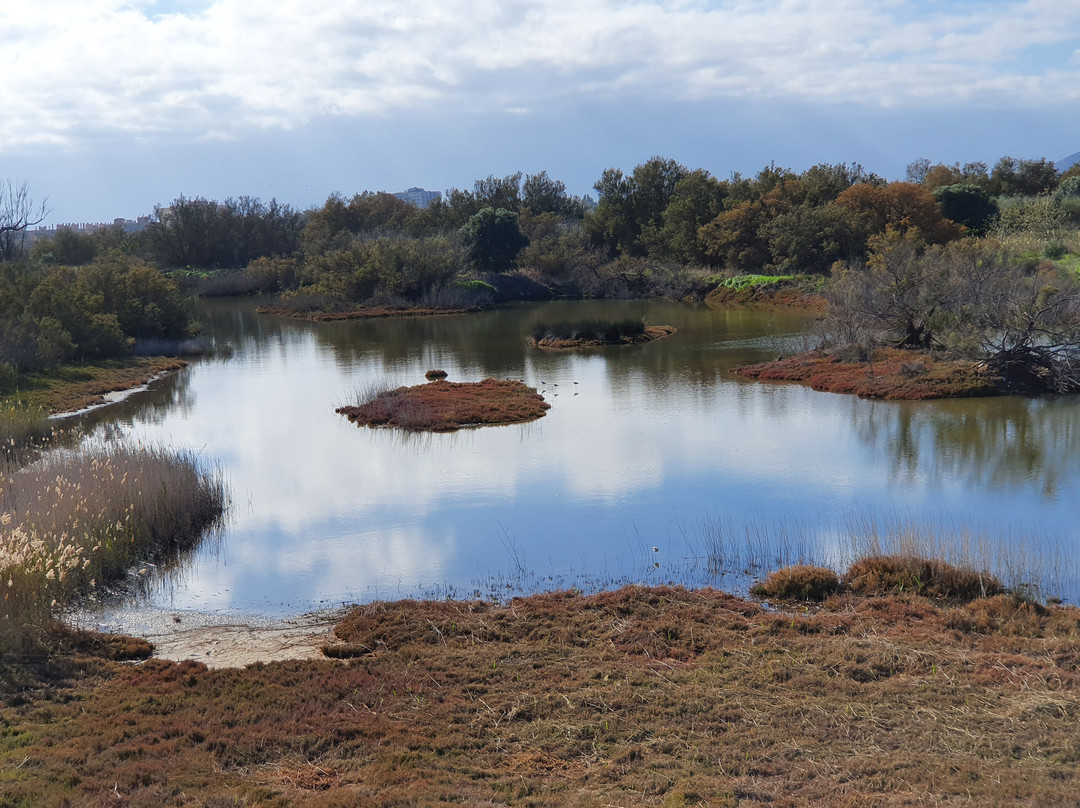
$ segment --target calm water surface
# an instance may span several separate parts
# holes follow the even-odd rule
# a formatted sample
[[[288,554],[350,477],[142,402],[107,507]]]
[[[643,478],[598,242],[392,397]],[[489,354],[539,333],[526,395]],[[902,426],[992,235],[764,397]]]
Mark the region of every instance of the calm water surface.
[[[1076,399],[1038,400],[1009,398],[931,403],[887,403],[739,379],[728,372],[736,364],[772,358],[779,347],[796,348],[808,318],[799,312],[716,311],[681,304],[574,302],[528,305],[464,317],[309,324],[255,315],[250,301],[201,303],[209,334],[225,351],[155,385],[147,392],[83,418],[91,439],[121,436],[194,449],[206,464],[224,471],[234,501],[224,535],[153,586],[143,608],[284,616],[347,602],[427,595],[481,596],[547,587],[594,586],[630,581],[728,585],[717,574],[750,569],[803,555],[823,560],[843,551],[852,521],[894,530],[926,524],[1022,550],[1056,575],[1059,594],[1076,597],[1071,561],[1079,538],[1080,407]],[[420,383],[427,369],[444,368],[453,382],[514,377],[542,389],[553,408],[534,423],[421,436],[357,427],[333,411],[372,385]],[[678,327],[677,335],[648,345],[577,352],[542,352],[523,343],[534,324],[582,317],[641,318]]]

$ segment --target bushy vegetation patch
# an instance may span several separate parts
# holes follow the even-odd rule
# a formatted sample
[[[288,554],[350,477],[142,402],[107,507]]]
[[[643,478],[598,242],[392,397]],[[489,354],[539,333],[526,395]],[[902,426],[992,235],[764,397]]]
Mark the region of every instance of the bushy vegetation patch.
[[[809,565],[792,565],[769,573],[764,581],[751,586],[751,594],[756,597],[782,600],[821,601],[840,590],[840,580],[835,571],[825,567]]]
[[[752,586],[750,592],[755,597],[780,600],[821,601],[834,594],[845,592],[866,596],[910,593],[922,596],[957,601],[970,601],[998,595],[1005,591],[1001,581],[991,573],[911,554],[863,556],[852,563],[841,579],[834,570],[825,567],[799,564],[785,567],[769,573],[765,580]]]
[[[72,452],[58,450],[27,467],[5,473],[0,480],[0,624],[0,651],[22,650],[39,643],[52,624],[53,615],[80,597],[121,580],[132,566],[148,562],[161,563],[194,546],[207,528],[220,519],[227,499],[221,478],[201,472],[193,455],[159,450],[112,447]]]
[[[190,320],[175,283],[156,269],[135,258],[112,251],[79,268],[0,262],[0,384],[8,383],[4,393],[23,374],[75,362],[129,355],[138,339],[180,339],[190,334]]]
[[[411,430],[434,431],[452,431],[467,426],[494,425],[525,422],[543,417],[550,406],[536,390],[518,381],[486,379],[480,382],[460,383],[438,379],[427,384],[377,392],[360,405],[340,407],[336,411],[355,423],[370,426],[391,426]]]
[[[844,586],[849,591],[863,595],[911,592],[932,597],[966,600],[996,595],[1003,591],[1003,586],[996,576],[984,571],[958,567],[942,561],[907,555],[887,555],[858,559],[850,566],[843,579]]]
[[[536,325],[528,339],[528,343],[545,348],[567,348],[618,345],[639,344],[668,336],[676,332],[676,328],[669,326],[650,326],[642,319],[629,318],[621,321],[583,320]]]

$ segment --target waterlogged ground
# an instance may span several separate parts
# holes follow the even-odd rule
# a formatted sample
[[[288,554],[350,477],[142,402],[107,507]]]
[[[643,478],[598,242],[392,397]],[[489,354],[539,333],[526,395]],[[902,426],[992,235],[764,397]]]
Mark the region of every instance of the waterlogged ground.
[[[201,360],[126,401],[83,417],[89,440],[128,438],[192,448],[207,465],[222,468],[231,486],[233,505],[225,532],[171,572],[144,570],[146,598],[81,616],[82,623],[139,632],[156,620],[198,611],[226,617],[287,618],[345,603],[422,596],[486,597],[573,586],[592,589],[628,581],[745,587],[749,576],[804,557],[841,564],[851,551],[849,534],[916,532],[948,539],[951,553],[978,554],[1014,583],[1034,569],[1050,593],[1076,600],[1075,549],[1080,539],[1075,507],[1080,498],[1080,402],[1013,398],[935,402],[877,402],[734,377],[729,368],[800,348],[810,314],[639,303],[556,303],[444,318],[307,323],[256,315],[250,302],[203,303],[210,336],[222,350],[217,358]],[[333,411],[373,386],[418,384],[432,367],[447,370],[451,381],[522,378],[553,405],[545,418],[528,424],[412,436],[393,430],[359,428]],[[525,343],[538,323],[587,318],[641,318],[678,328],[674,336],[645,345],[552,353]]]

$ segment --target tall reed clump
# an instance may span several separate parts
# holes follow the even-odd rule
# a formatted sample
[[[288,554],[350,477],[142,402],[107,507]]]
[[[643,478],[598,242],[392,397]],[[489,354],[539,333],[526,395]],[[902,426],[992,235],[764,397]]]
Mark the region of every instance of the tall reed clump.
[[[0,404],[0,460],[10,462],[19,462],[29,454],[47,444],[54,435],[54,426],[48,418],[48,414],[44,409],[23,404],[19,402],[10,401]]]
[[[52,622],[56,612],[95,588],[117,582],[135,563],[160,562],[196,544],[205,530],[220,521],[228,498],[222,476],[201,471],[193,454],[123,446],[95,448],[78,452],[56,452],[26,468],[0,476],[0,652],[24,652],[35,646]]]

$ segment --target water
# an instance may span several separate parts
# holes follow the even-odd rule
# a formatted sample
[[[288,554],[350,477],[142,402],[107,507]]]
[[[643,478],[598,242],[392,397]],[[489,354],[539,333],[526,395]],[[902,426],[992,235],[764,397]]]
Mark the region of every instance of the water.
[[[140,608],[286,616],[354,601],[422,596],[493,596],[550,587],[597,587],[631,581],[744,586],[750,576],[786,559],[842,560],[855,521],[860,530],[946,532],[974,546],[988,537],[995,547],[1045,567],[1059,593],[1075,599],[1074,562],[1080,480],[1080,407],[1075,399],[1001,398],[969,401],[888,403],[740,379],[729,372],[734,364],[764,360],[798,347],[809,316],[798,312],[715,311],[690,305],[634,302],[565,302],[524,305],[472,316],[311,324],[258,316],[251,302],[213,301],[200,304],[208,333],[224,351],[112,407],[83,416],[91,440],[109,436],[188,447],[225,472],[234,499],[225,535],[153,586]],[[512,377],[539,387],[553,406],[546,417],[528,424],[420,436],[357,427],[333,411],[372,383],[417,384],[431,367],[445,369],[453,382]],[[675,336],[646,345],[575,352],[544,352],[523,342],[538,321],[640,317],[679,328]]]

